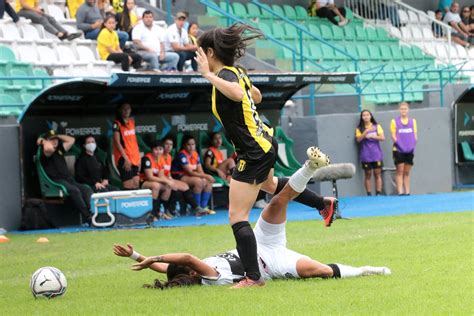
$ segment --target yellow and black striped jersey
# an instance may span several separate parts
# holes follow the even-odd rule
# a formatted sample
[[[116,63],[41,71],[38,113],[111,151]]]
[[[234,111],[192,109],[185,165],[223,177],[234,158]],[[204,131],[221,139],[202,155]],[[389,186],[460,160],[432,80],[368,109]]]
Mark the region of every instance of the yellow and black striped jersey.
[[[234,145],[237,153],[251,160],[255,160],[260,158],[272,148],[272,130],[262,122],[257,112],[251,93],[251,83],[247,75],[240,68],[224,66],[217,75],[227,81],[239,83],[244,93],[241,101],[237,102],[229,99],[213,86],[212,93],[212,109],[213,113],[225,128],[227,134]]]

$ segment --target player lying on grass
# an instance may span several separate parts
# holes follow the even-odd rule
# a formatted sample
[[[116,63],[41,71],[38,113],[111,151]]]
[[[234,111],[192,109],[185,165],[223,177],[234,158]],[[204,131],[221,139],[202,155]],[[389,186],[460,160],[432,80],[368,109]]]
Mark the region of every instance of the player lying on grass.
[[[391,273],[390,269],[383,267],[354,267],[341,264],[324,264],[291,250],[286,247],[286,216],[288,203],[304,190],[307,183],[312,177],[315,170],[315,157],[320,156],[318,148],[309,148],[308,153],[309,159],[290,179],[280,194],[274,196],[268,205],[262,212],[255,226],[254,231],[257,241],[259,269],[264,279],[323,278],[343,278],[377,274],[387,275]],[[114,252],[117,256],[129,257],[138,262],[131,267],[137,271],[148,268],[158,272],[167,274],[168,281],[164,284],[157,280],[153,284],[146,287],[159,288],[167,288],[179,286],[198,285],[230,285],[244,278],[244,269],[237,251],[233,250],[207,258],[202,260],[189,253],[170,253],[157,256],[145,257],[134,251],[132,245],[127,244],[127,246],[115,245]]]

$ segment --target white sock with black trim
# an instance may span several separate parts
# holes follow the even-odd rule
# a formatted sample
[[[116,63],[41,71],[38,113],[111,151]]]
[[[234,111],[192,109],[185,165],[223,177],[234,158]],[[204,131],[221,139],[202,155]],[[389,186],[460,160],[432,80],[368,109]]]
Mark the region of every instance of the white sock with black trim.
[[[303,192],[306,188],[306,186],[309,181],[312,177],[316,169],[310,168],[309,164],[304,163],[302,167],[297,170],[289,179],[288,183],[293,190],[299,193]]]
[[[362,276],[364,272],[363,269],[355,267],[344,265],[337,263],[336,265],[338,266],[340,273],[340,277],[342,278],[346,278]]]

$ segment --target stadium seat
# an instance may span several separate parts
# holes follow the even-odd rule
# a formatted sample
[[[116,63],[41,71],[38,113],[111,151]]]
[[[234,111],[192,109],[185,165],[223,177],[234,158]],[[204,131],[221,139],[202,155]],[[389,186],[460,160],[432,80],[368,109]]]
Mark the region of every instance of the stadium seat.
[[[35,46],[31,45],[17,45],[17,49],[16,50],[20,60],[25,62],[34,63],[38,63],[39,59],[38,53]]]
[[[52,81],[49,79],[35,79],[34,82],[36,87],[43,89],[48,86],[52,84]],[[49,74],[43,69],[37,68],[33,70],[33,75],[36,77],[49,77]]]
[[[299,40],[299,30],[297,30],[295,26],[291,25],[292,24],[285,23],[284,26],[285,34],[285,38],[288,39],[294,39]]]
[[[425,41],[430,41],[434,40],[433,30],[432,32],[431,28],[424,27],[423,29],[422,27],[422,35]]]
[[[286,36],[283,25],[279,23],[274,23],[272,24],[272,28],[273,32],[272,33],[275,38],[280,39],[285,39],[286,37]]]
[[[16,60],[15,53],[9,47],[2,45],[0,45],[0,63],[13,62],[17,61]]]
[[[346,39],[342,28],[338,26],[334,25],[331,26],[333,36],[332,39],[335,40],[339,40],[341,41]]]
[[[247,12],[249,17],[252,18],[256,18],[262,16],[260,15],[264,15],[261,12],[260,7],[259,7],[253,3],[249,2],[248,4],[247,2]]]
[[[308,31],[312,34],[319,37],[323,37],[320,29],[316,24],[309,24],[308,27]]]
[[[296,20],[297,18],[296,11],[294,7],[287,4],[286,4],[282,6],[286,17],[291,20]]]
[[[24,24],[21,26],[22,34],[23,32],[23,37],[25,40],[29,40],[33,41],[37,43],[46,44],[52,44],[54,41],[51,39],[47,39],[41,38],[40,34],[37,28],[30,24]]]
[[[86,66],[88,63],[84,61],[78,61],[78,59],[73,51],[70,46],[60,45],[59,44],[56,48],[56,53],[58,57],[59,62],[71,65],[79,65]]]
[[[223,10],[233,15],[235,15],[232,5],[229,0],[229,6],[228,6],[226,1],[222,1],[219,3],[219,7]]]
[[[246,8],[242,3],[238,2],[233,2],[235,3],[232,3],[233,10],[235,15],[239,17],[248,18],[249,16],[249,15]]]
[[[284,16],[285,16],[285,13],[283,9],[280,5],[276,4],[272,4],[271,7],[274,12],[279,15]]]
[[[23,38],[20,32],[20,30],[15,23],[8,23],[2,25],[2,30],[3,36],[2,41],[11,42],[32,43],[32,40],[24,39]]]
[[[410,23],[410,24],[417,25],[419,24],[419,18],[417,13],[416,15],[416,13],[412,11],[408,11],[408,19]]]
[[[401,25],[405,25],[409,23],[409,18],[407,12],[401,9],[398,9],[398,13],[400,22]]]
[[[299,5],[295,5],[297,6],[294,6],[296,15],[296,18],[303,21],[308,19],[308,15],[307,10],[303,7]]]
[[[361,26],[356,26],[355,28],[356,36],[358,41],[364,41],[368,40],[368,35],[366,30],[368,30],[368,27],[367,29]]]
[[[327,40],[333,40],[333,35],[331,27],[327,25],[323,24],[321,26],[320,24],[320,29],[322,37]]]
[[[344,36],[345,40],[349,41],[353,41],[357,39],[356,36],[355,27],[349,24],[343,28],[344,30]]]

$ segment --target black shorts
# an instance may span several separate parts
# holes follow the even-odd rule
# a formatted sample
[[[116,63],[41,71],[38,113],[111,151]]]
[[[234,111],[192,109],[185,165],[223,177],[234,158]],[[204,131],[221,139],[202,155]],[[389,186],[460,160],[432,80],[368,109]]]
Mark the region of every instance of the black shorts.
[[[124,182],[132,179],[137,176],[139,176],[139,167],[133,164],[130,171],[126,171],[124,167],[124,161],[123,157],[120,157],[118,163],[117,168],[120,174],[121,181]]]
[[[381,168],[383,167],[383,161],[377,161],[373,162],[363,162],[361,163],[364,170],[369,170]]]
[[[396,165],[404,163],[405,164],[413,165],[414,153],[401,153],[397,151],[393,151],[393,156],[394,164]]]
[[[277,158],[278,147],[278,143],[273,138],[272,144],[272,148],[261,158],[257,160],[249,160],[239,156],[237,157],[236,166],[232,175],[232,177],[234,180],[251,184],[258,184],[262,183],[267,180],[269,172],[274,166]]]

